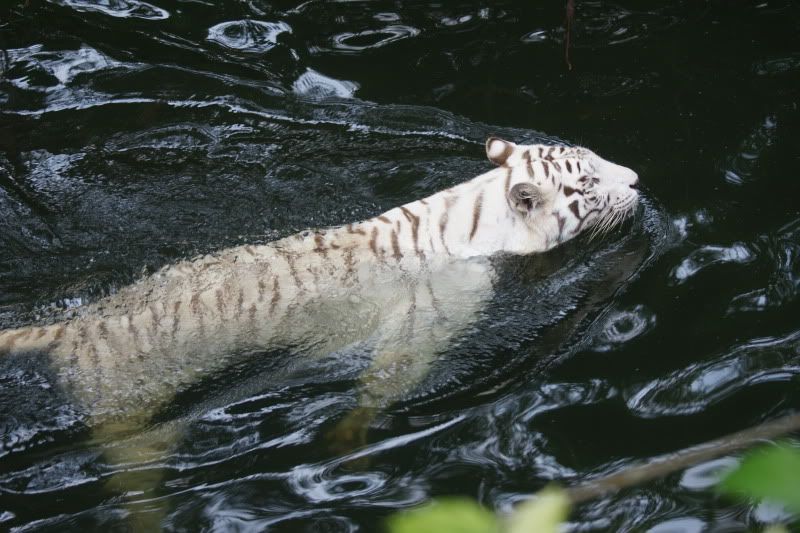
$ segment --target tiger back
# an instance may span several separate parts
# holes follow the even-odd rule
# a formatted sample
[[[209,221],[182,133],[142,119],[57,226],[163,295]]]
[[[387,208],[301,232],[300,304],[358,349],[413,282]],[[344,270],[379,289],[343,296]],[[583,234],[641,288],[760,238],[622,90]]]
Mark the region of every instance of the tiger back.
[[[490,137],[485,152],[497,167],[464,183],[358,223],[317,231],[307,231],[266,245],[237,247],[167,267],[81,310],[76,317],[63,323],[0,332],[0,354],[45,353],[56,370],[60,384],[94,421],[129,417],[145,419],[181,390],[241,358],[283,345],[299,355],[324,354],[358,341],[368,344],[375,357],[362,382],[361,404],[382,407],[398,399],[423,377],[433,356],[473,320],[490,294],[495,273],[490,258],[499,254],[541,253],[586,231],[604,232],[623,220],[636,207],[636,173],[604,160],[585,148],[540,145],[524,146]]]

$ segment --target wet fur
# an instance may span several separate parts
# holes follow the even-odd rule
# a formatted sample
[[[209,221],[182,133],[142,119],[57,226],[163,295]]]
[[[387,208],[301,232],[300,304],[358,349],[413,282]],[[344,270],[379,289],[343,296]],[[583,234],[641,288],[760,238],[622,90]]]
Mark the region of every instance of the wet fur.
[[[68,322],[0,332],[0,354],[47,353],[61,385],[97,424],[123,420],[144,422],[179,391],[233,362],[272,347],[287,346],[305,355],[323,354],[356,342],[366,343],[376,355],[363,379],[361,406],[385,407],[420,381],[435,353],[445,348],[450,338],[472,322],[491,292],[494,271],[488,258],[499,253],[525,254],[545,251],[586,230],[605,231],[628,215],[636,201],[634,172],[603,160],[585,148],[517,145],[497,139],[487,140],[487,155],[497,168],[450,189],[393,209],[364,222],[318,231],[309,231],[263,246],[243,246],[172,265],[86,308]]]

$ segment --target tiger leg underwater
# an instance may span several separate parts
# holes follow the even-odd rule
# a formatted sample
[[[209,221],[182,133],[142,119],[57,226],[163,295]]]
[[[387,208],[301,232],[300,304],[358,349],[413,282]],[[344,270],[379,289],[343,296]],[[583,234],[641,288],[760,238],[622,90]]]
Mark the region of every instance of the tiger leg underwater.
[[[477,320],[480,311],[491,294],[494,272],[489,262],[473,261],[455,264],[449,269],[419,277],[407,286],[407,298],[395,307],[393,315],[401,319],[383,322],[374,336],[373,358],[369,367],[361,374],[358,406],[343,418],[328,435],[333,449],[340,453],[351,453],[366,444],[367,429],[376,415],[399,400],[406,398],[429,373],[431,362],[450,345],[452,339]]]
[[[332,351],[360,339],[375,338],[377,357],[362,381],[360,400],[365,406],[384,408],[407,392],[424,375],[434,354],[447,346],[449,339],[470,323],[491,291],[492,269],[488,258],[498,254],[526,254],[543,252],[582,233],[606,231],[631,214],[637,201],[636,172],[605,160],[583,147],[520,145],[490,137],[486,144],[487,155],[497,168],[430,197],[397,207],[364,222],[313,232],[306,232],[267,245],[238,247],[170,266],[80,311],[76,318],[56,324],[0,332],[0,354],[45,353],[56,372],[59,384],[87,414],[89,424],[102,429],[101,436],[138,431],[181,390],[243,358],[252,357],[272,347],[292,346],[297,354]],[[475,270],[474,279],[459,273],[460,264]],[[443,333],[432,326],[440,315],[446,316]],[[321,309],[340,309],[334,320]],[[430,302],[424,299],[430,277]]]

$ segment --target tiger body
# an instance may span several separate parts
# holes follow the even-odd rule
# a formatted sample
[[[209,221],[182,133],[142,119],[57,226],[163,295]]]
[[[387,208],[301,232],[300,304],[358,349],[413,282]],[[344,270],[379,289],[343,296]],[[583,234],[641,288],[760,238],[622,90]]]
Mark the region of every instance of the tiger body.
[[[62,385],[94,420],[147,416],[168,402],[175,393],[243,357],[275,347],[289,347],[301,354],[325,354],[360,341],[376,354],[361,392],[362,403],[380,406],[393,402],[422,378],[432,357],[446,346],[452,336],[472,322],[491,292],[495,272],[490,258],[499,253],[524,254],[545,251],[588,229],[601,230],[623,219],[636,203],[636,174],[581,148],[518,145],[497,139],[487,140],[487,155],[498,167],[469,181],[362,222],[320,231],[308,231],[265,245],[246,245],[171,265],[80,311],[75,318],[56,324],[0,332],[0,354],[46,353]]]

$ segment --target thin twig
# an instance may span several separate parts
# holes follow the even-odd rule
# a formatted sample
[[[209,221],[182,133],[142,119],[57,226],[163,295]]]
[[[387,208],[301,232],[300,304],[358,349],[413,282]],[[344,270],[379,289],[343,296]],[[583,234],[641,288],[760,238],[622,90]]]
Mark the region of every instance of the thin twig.
[[[572,64],[570,60],[571,32],[571,28],[575,13],[575,4],[574,0],[567,0],[566,3],[564,27],[565,25],[565,60],[568,70],[572,71]]]
[[[641,463],[618,472],[580,484],[567,490],[570,500],[575,504],[602,497],[639,484],[656,479],[697,464],[750,447],[762,441],[769,440],[800,430],[800,414],[794,414],[717,439],[670,454],[654,458],[645,463]]]

